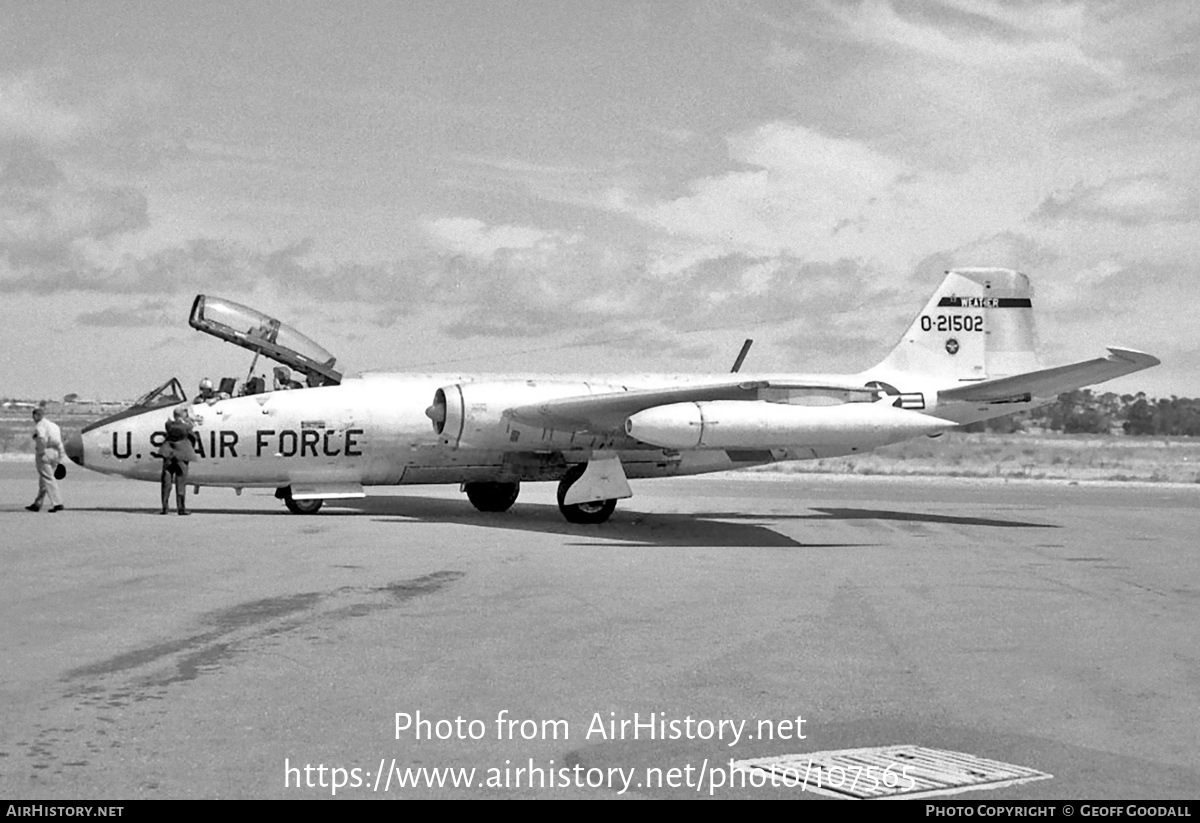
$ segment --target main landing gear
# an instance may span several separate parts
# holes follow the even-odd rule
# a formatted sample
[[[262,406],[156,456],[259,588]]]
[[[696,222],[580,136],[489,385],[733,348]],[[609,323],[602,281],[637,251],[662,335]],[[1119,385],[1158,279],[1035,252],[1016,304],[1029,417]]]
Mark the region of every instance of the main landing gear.
[[[324,501],[321,499],[313,499],[297,500],[292,497],[292,490],[290,485],[285,487],[278,488],[275,493],[276,498],[283,500],[287,508],[291,513],[309,515],[317,513],[321,508]]]
[[[514,504],[518,497],[520,489],[519,481],[507,482],[473,482],[464,484],[464,489],[470,501],[480,512],[505,512]]]
[[[564,501],[568,491],[584,473],[586,469],[586,464],[580,464],[570,468],[560,481],[557,493],[558,505],[563,516],[569,522],[577,524],[599,524],[607,521],[616,509],[617,499],[611,499],[568,505]]]
[[[598,524],[607,521],[613,513],[617,502],[616,498],[568,505],[564,502],[569,489],[584,475],[586,464],[570,467],[558,486],[557,498],[560,511],[568,522],[579,524]],[[483,512],[506,512],[517,500],[520,490],[520,481],[507,482],[472,482],[464,484],[463,489],[476,509]]]

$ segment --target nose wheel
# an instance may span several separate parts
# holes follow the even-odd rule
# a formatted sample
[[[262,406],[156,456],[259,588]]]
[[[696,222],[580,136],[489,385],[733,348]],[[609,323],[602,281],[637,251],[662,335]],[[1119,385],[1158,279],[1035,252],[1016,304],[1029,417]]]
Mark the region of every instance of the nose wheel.
[[[557,500],[561,513],[568,522],[579,524],[599,524],[607,521],[616,509],[617,499],[611,499],[568,505],[564,503],[564,499],[569,489],[584,473],[586,466],[581,464],[571,468],[560,481],[557,493]]]
[[[292,497],[292,491],[290,485],[276,490],[275,496],[283,501],[288,510],[294,514],[310,515],[318,512],[323,505],[323,499],[311,499],[297,500]]]

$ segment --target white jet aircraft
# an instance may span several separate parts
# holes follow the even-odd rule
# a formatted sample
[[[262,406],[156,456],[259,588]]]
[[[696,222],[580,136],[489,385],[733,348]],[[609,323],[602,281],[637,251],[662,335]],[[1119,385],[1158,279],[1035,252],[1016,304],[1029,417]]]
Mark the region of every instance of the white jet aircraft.
[[[1058,394],[1158,365],[1158,358],[1136,351],[1111,347],[1107,357],[1043,369],[1036,358],[1030,284],[1027,276],[1005,268],[952,270],[889,355],[877,365],[858,374],[757,374],[578,376],[469,376],[453,374],[365,374],[343,380],[332,355],[285,324],[236,303],[202,295],[196,297],[189,322],[195,328],[286,365],[306,379],[299,390],[271,390],[252,374],[242,385],[227,377],[217,398],[189,403],[176,379],[141,397],[130,409],[92,424],[68,438],[66,450],[74,462],[99,472],[158,481],[165,422],[177,406],[186,405],[196,423],[198,459],[191,464],[188,482],[198,487],[273,488],[292,513],[314,514],[325,500],[364,497],[364,486],[458,483],[478,510],[499,513],[514,505],[523,481],[558,481],[558,506],[570,523],[604,523],[619,499],[633,496],[627,479],[691,475],[770,463],[850,455],[920,435],[934,436],[960,425],[1027,409],[1053,401]]]

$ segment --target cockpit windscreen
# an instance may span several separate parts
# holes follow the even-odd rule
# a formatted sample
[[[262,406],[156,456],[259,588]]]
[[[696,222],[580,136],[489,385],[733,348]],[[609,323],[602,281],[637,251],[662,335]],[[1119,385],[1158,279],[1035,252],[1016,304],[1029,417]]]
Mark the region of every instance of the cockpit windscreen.
[[[177,379],[172,379],[135,400],[131,407],[133,409],[152,409],[182,403],[187,399],[181,385]]]

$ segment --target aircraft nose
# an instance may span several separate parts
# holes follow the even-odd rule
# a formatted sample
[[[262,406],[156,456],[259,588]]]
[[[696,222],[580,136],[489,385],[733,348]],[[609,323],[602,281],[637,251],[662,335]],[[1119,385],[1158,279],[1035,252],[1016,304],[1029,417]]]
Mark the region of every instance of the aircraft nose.
[[[70,460],[82,467],[84,464],[84,451],[81,433],[76,431],[68,434],[65,439],[64,445],[65,451]]]

